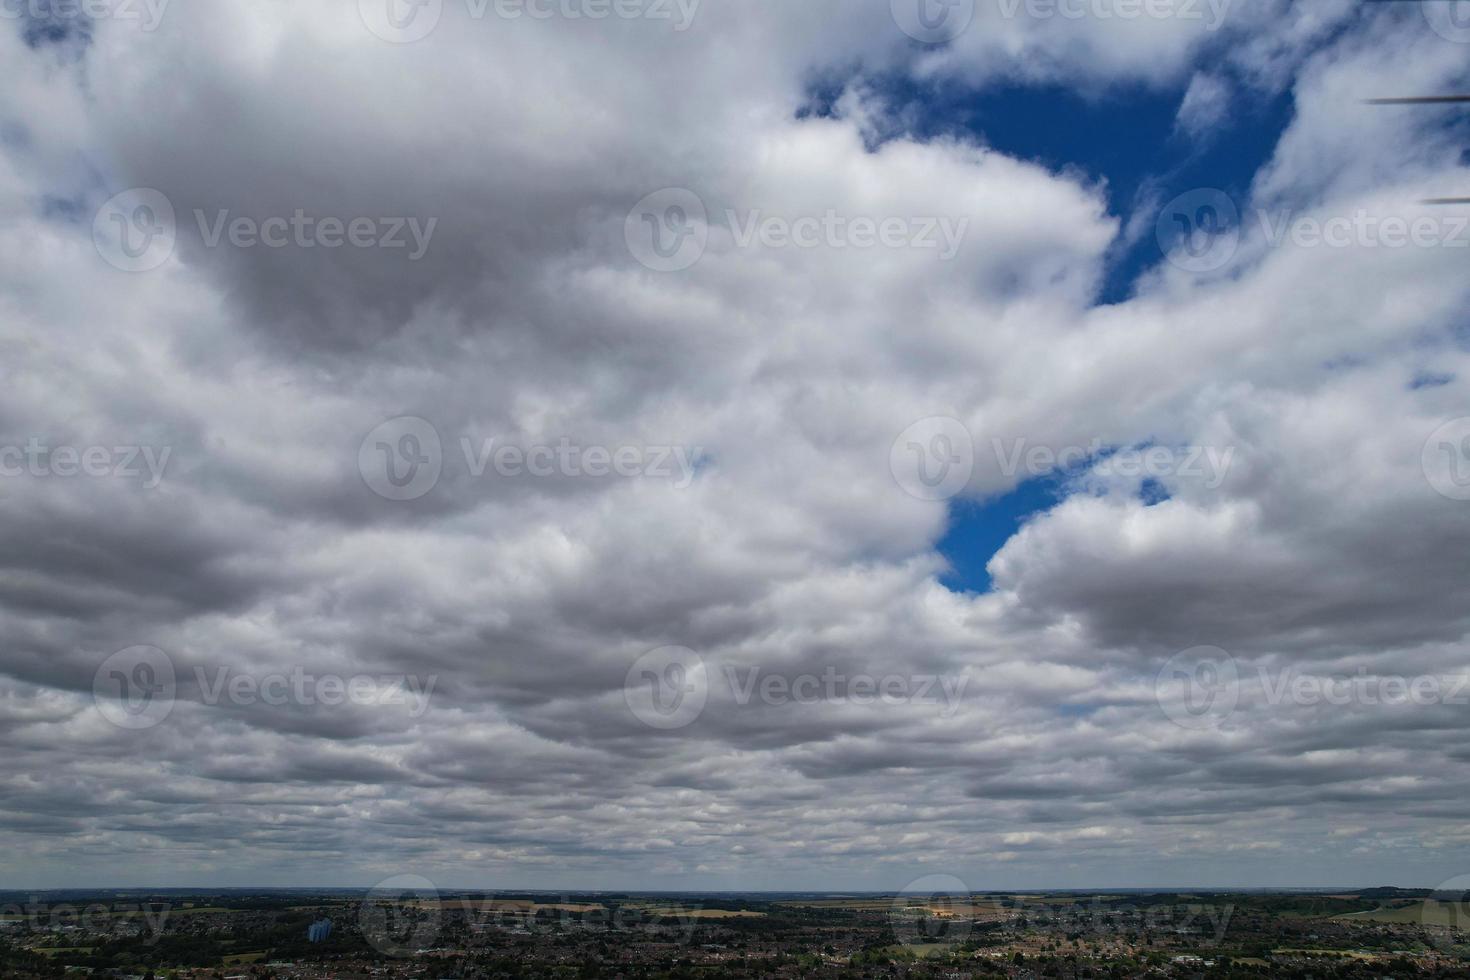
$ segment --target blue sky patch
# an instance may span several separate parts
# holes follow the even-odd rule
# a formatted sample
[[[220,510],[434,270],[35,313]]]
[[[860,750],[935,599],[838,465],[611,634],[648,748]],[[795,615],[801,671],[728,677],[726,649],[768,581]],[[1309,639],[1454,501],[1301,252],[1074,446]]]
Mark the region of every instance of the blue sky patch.
[[[1208,139],[1197,139],[1178,129],[1175,122],[1190,79],[1168,88],[1116,84],[1099,94],[1082,94],[1063,85],[1002,85],[976,90],[893,75],[864,79],[869,88],[890,107],[890,119],[902,121],[901,133],[925,142],[947,136],[980,142],[1002,153],[1056,170],[1073,168],[1088,179],[1103,182],[1109,211],[1127,221],[1138,207],[1158,207],[1184,191],[1218,187],[1243,206],[1255,173],[1268,161],[1294,113],[1290,91],[1264,98],[1260,92],[1235,90],[1225,119],[1209,128]],[[1097,301],[1105,305],[1129,298],[1140,275],[1164,258],[1152,233],[1113,255]],[[832,117],[846,82],[829,77],[811,83],[801,117]]]
[[[982,593],[990,590],[992,583],[986,566],[991,557],[1033,516],[1054,506],[1063,497],[1059,481],[1055,476],[1028,480],[1009,493],[986,501],[960,499],[951,503],[949,528],[936,547],[950,563],[950,570],[939,579],[944,586],[954,591]]]

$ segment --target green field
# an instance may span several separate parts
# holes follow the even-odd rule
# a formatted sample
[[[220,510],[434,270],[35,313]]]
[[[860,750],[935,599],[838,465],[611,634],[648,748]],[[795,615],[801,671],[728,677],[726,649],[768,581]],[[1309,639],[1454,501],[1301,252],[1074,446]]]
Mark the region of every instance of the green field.
[[[1308,948],[1278,948],[1273,951],[1274,954],[1283,955],[1303,955],[1351,959],[1367,961],[1383,958],[1382,954],[1376,954],[1353,950],[1320,949]]]
[[[763,911],[739,909],[705,908],[693,908],[676,903],[640,901],[623,903],[620,908],[645,914],[696,919],[748,918],[766,917],[767,913]]]
[[[882,951],[894,959],[914,958],[919,959],[925,959],[948,956],[960,947],[958,943],[936,943],[928,944],[916,943],[887,947]]]
[[[1342,919],[1354,919],[1395,924],[1419,924],[1435,926],[1447,926],[1463,929],[1470,929],[1470,907],[1463,903],[1444,902],[1433,900],[1423,900],[1402,904],[1397,903],[1364,912],[1350,913],[1336,917]]]

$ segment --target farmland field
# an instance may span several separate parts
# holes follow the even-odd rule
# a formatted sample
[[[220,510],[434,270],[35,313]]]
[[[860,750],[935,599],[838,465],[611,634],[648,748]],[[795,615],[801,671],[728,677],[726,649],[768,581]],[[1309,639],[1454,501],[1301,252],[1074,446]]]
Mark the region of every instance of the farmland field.
[[[1445,902],[1433,900],[1423,900],[1401,905],[1397,904],[1363,912],[1349,913],[1336,918],[1399,924],[1418,924],[1470,928],[1470,907],[1463,903]]]
[[[700,919],[745,918],[765,917],[766,913],[761,911],[711,908],[689,908],[651,904],[623,905],[624,908],[652,914]]]

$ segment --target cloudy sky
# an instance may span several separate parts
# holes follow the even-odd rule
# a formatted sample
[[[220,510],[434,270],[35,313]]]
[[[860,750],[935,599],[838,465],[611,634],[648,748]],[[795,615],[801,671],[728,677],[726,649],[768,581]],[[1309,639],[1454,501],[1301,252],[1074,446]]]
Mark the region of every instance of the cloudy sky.
[[[895,888],[939,870],[974,886],[1435,884],[1470,871],[1470,605],[1470,207],[1421,203],[1470,193],[1466,107],[1365,104],[1364,99],[1470,90],[1470,3],[1243,0],[299,0],[94,0],[85,11],[44,0],[13,0],[0,25],[0,815],[0,885],[352,884],[417,873],[446,888]]]

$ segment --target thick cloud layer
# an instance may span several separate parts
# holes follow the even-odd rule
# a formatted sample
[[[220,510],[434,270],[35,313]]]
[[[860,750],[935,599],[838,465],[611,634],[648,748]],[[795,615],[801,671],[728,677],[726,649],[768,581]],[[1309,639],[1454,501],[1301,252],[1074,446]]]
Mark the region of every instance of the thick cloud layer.
[[[1120,5],[980,4],[968,29],[935,45],[905,35],[903,4],[632,4],[634,16],[572,17],[596,4],[536,5],[546,18],[446,0],[431,34],[407,44],[369,3],[168,4],[155,25],[120,15],[0,33],[0,448],[0,746],[0,882],[23,885],[363,882],[405,872],[479,887],[895,887],[935,869],[994,885],[1435,883],[1470,868],[1464,802],[1469,533],[1466,315],[1470,242],[1461,211],[1417,203],[1470,186],[1453,117],[1443,110],[1363,105],[1365,96],[1446,91],[1466,82],[1466,45],[1415,5],[1181,4],[1202,17],[1104,17]],[[1156,261],[1124,302],[1098,301],[1120,249],[1152,235],[1163,201],[1118,214],[1087,161],[1037,163],[955,137],[924,141],[886,85],[896,78],[979,93],[1013,83],[1180,92],[1179,133],[1204,144],[1237,102],[1290,91],[1295,115],[1238,209],[1239,230]],[[992,557],[987,593],[947,590],[938,543],[965,506],[1008,494],[1034,476],[1064,488]],[[1229,713],[1183,709],[1166,682],[1175,655],[1201,646],[1231,676]],[[1344,704],[1300,694],[1299,678],[1364,679]],[[1436,680],[1434,697],[1374,698],[1386,676]],[[704,699],[688,709],[641,701],[645,676]],[[1132,448],[1159,465],[1130,469],[1106,451]],[[1389,218],[1423,234],[1396,246]],[[155,251],[122,250],[153,228]]]

